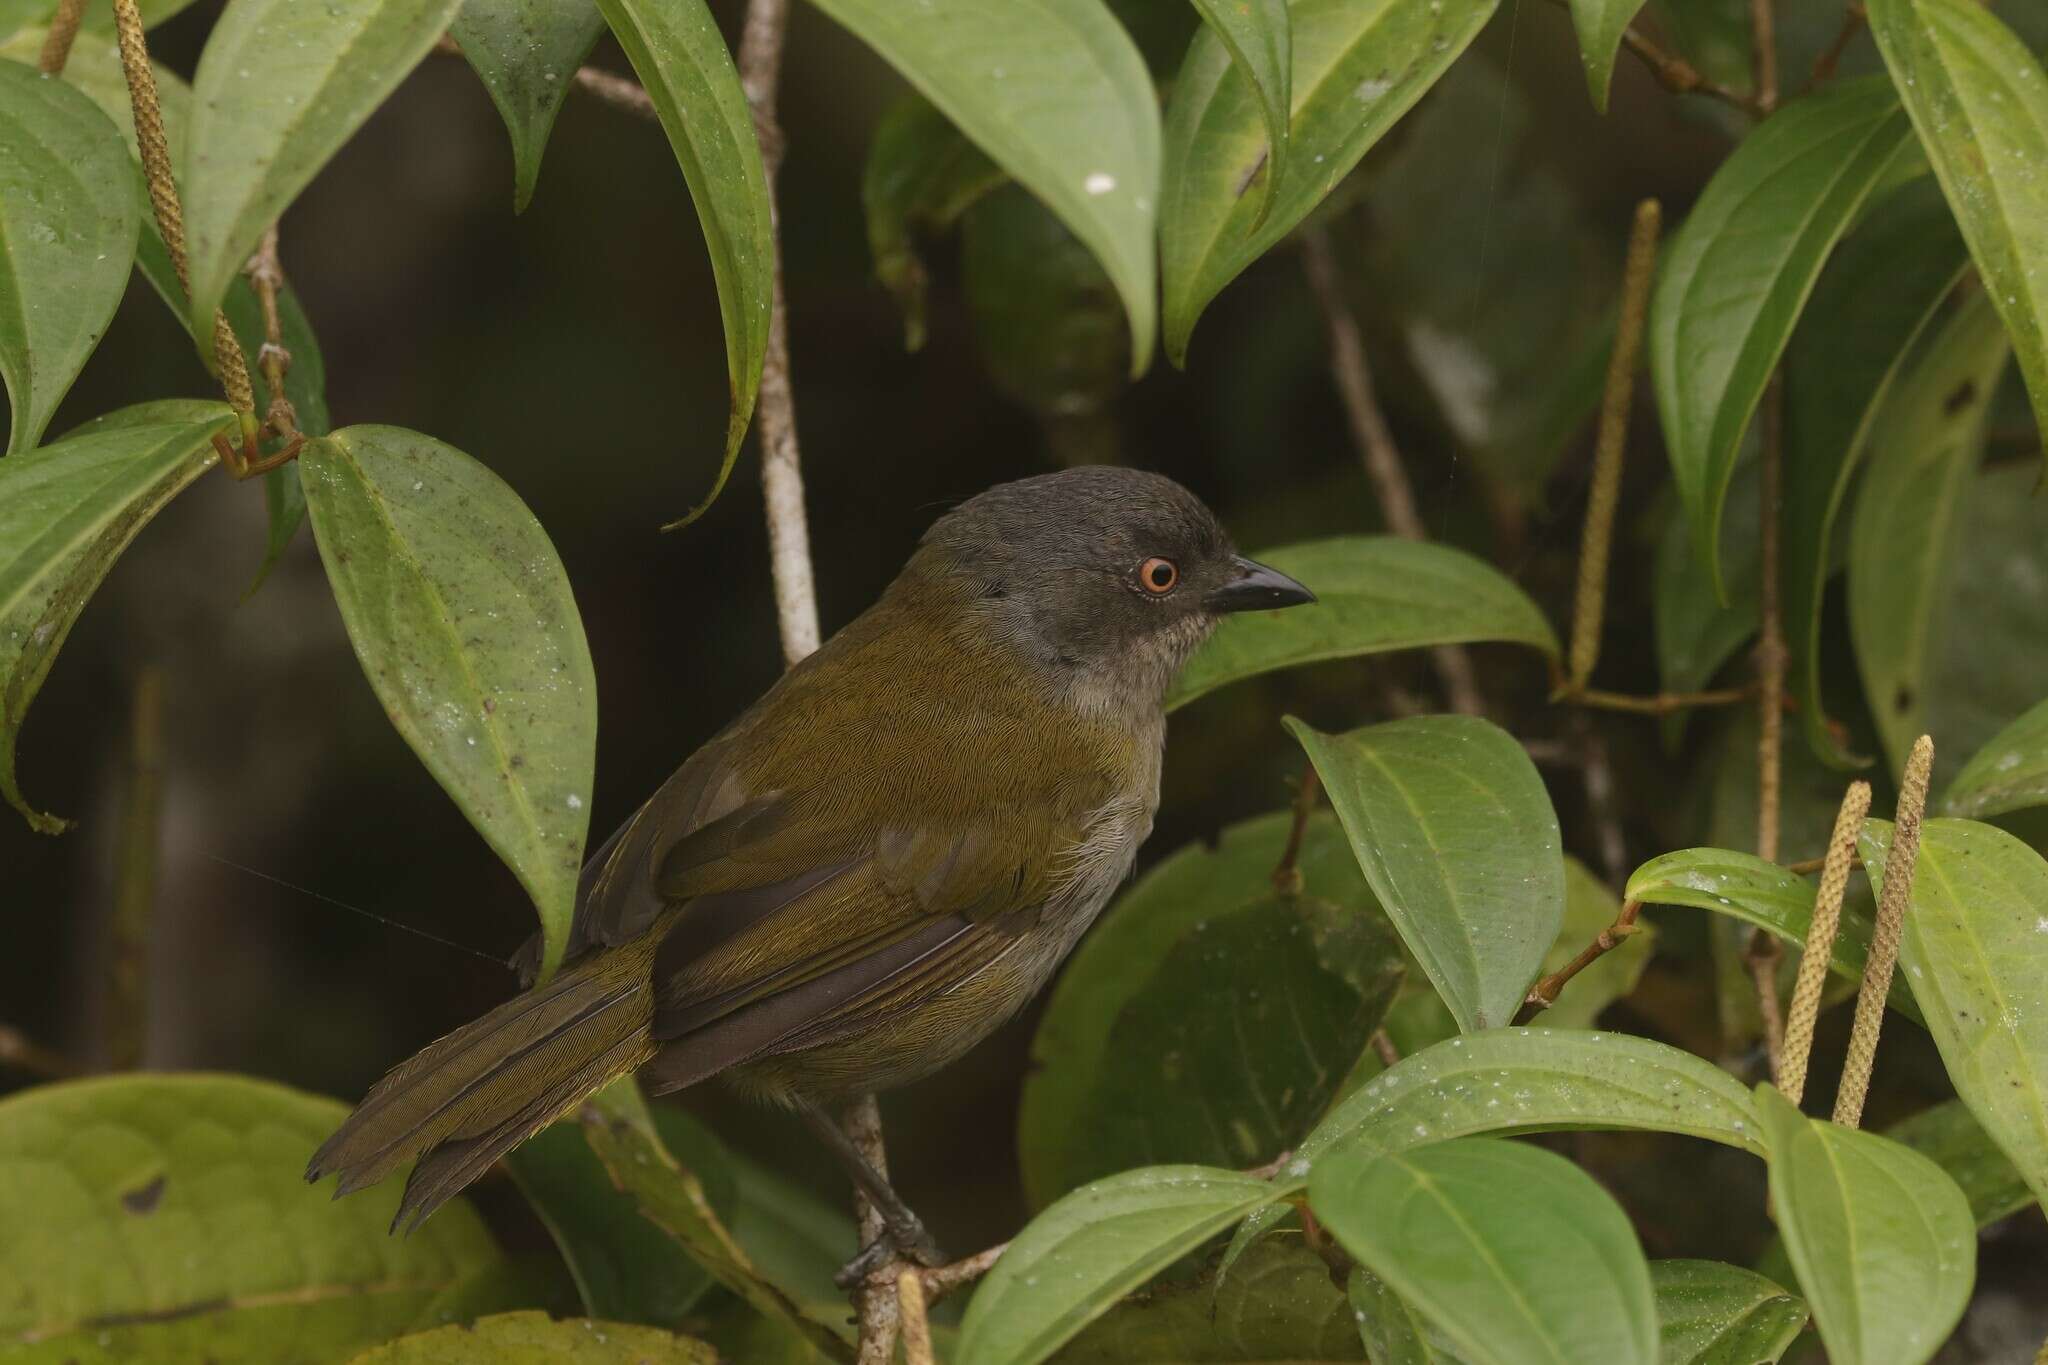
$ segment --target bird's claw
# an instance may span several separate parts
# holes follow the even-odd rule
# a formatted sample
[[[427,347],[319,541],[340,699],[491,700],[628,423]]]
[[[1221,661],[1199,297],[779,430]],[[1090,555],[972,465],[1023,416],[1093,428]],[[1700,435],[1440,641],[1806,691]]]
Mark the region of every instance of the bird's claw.
[[[912,1217],[907,1224],[886,1224],[882,1233],[836,1273],[835,1282],[841,1289],[850,1290],[866,1283],[893,1260],[903,1258],[923,1267],[935,1267],[945,1263],[945,1258],[935,1241],[919,1220]]]

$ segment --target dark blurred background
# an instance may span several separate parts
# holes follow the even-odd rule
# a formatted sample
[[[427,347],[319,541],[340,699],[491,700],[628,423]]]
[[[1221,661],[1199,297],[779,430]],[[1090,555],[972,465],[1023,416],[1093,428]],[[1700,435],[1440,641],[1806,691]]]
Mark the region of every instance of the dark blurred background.
[[[356,665],[307,533],[246,602],[265,533],[261,491],[211,475],[147,528],[92,602],[46,684],[21,741],[20,772],[31,801],[81,823],[54,839],[0,814],[0,1020],[88,1068],[102,1057],[108,924],[131,695],[145,667],[162,670],[166,723],[162,845],[147,964],[147,1065],[243,1071],[352,1100],[388,1066],[514,989],[501,960],[531,931],[532,912],[515,883],[393,732]],[[556,541],[581,607],[601,689],[593,846],[686,756],[775,678],[779,665],[752,442],[722,500],[686,531],[658,533],[709,486],[725,421],[725,365],[710,270],[682,178],[658,127],[575,95],[561,113],[530,210],[514,217],[508,141],[480,83],[460,58],[432,56],[320,175],[282,222],[282,260],[324,347],[333,424],[398,423],[454,443],[510,481]],[[869,131],[903,86],[881,62],[813,11],[797,7],[781,105],[789,149],[780,188],[799,422],[823,621],[829,632],[871,601],[939,510],[987,485],[1076,458],[1114,459],[1171,473],[1211,500],[1247,547],[1378,528],[1378,513],[1329,379],[1324,326],[1293,249],[1279,248],[1226,291],[1199,325],[1186,373],[1160,362],[1133,388],[1097,373],[993,379],[961,276],[1002,243],[988,222],[932,247],[931,341],[916,355],[869,268],[859,186]],[[1667,96],[1624,54],[1608,118],[1592,113],[1565,10],[1511,2],[1449,79],[1371,156],[1326,215],[1430,532],[1494,559],[1563,622],[1588,453],[1583,406],[1557,400],[1575,366],[1594,378],[1632,204],[1655,194],[1675,222],[1730,144],[1724,109]],[[1276,724],[1290,710],[1337,729],[1383,717],[1390,688],[1428,694],[1430,674],[1401,660],[1325,666],[1215,695],[1175,718],[1161,816],[1145,860],[1284,802],[1301,761]],[[1026,1213],[1014,1174],[1015,1104],[1033,1023],[1027,1015],[946,1074],[884,1101],[899,1185],[948,1245],[961,1251],[1008,1235]],[[211,391],[190,345],[158,298],[138,283],[52,431],[131,402]],[[1652,691],[1647,569],[1663,519],[1661,458],[1647,398],[1640,399],[1603,682]],[[1677,785],[1688,764],[1646,722],[1602,725],[1628,793],[1624,825],[1632,860],[1694,838],[1706,796]],[[708,1091],[688,1098],[729,1140],[843,1198],[837,1179],[792,1123]],[[1558,734],[1539,669],[1523,651],[1476,651],[1498,717],[1527,738]],[[1170,75],[1194,17],[1184,0],[1125,0],[1118,8]],[[1786,5],[1786,70],[1800,74],[1837,24],[1833,5]],[[159,31],[158,57],[188,75],[218,6],[200,3]],[[1572,851],[1601,867],[1576,779],[1548,770]],[[1646,1225],[1672,1198],[1632,1186],[1619,1152],[1606,1173]],[[1690,1232],[1666,1230],[1652,1254],[1722,1254]],[[332,902],[427,931],[472,951],[435,944]],[[1707,35],[1692,37],[1704,60],[1741,61]],[[1680,956],[1699,947],[1680,924],[1664,940]],[[1867,35],[1850,48],[1849,68],[1872,66]],[[593,60],[624,69],[609,42]]]

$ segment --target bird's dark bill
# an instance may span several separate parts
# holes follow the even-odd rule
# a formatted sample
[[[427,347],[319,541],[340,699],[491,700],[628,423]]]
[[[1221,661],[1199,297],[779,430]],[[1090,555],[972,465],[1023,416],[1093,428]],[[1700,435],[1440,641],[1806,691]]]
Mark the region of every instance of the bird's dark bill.
[[[1234,579],[1209,594],[1206,603],[1210,611],[1218,613],[1275,609],[1314,603],[1317,599],[1307,587],[1280,571],[1246,558],[1239,557],[1234,561],[1238,574]]]

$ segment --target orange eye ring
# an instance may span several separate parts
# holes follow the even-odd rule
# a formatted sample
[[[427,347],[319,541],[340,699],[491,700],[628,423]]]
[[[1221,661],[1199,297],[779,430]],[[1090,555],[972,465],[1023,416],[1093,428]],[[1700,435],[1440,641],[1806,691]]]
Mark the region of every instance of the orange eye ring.
[[[1156,555],[1144,561],[1139,568],[1138,579],[1140,586],[1148,593],[1155,596],[1163,596],[1172,591],[1179,581],[1178,567],[1170,560]]]

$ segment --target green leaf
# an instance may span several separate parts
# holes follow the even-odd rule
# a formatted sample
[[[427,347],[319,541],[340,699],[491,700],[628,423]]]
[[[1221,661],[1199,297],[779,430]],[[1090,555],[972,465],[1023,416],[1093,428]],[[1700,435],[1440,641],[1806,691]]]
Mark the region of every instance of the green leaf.
[[[1624,34],[1645,0],[1571,0],[1571,11],[1588,83],[1589,94],[1596,111],[1604,115],[1607,111],[1613,70]]]
[[[1251,84],[1265,125],[1268,151],[1263,175],[1264,187],[1259,219],[1263,219],[1285,174],[1292,105],[1292,27],[1287,0],[1192,0],[1209,30],[1224,46],[1241,78]]]
[[[915,250],[915,236],[942,233],[985,194],[1008,181],[1008,176],[925,99],[913,94],[898,101],[882,118],[871,140],[863,176],[863,201],[870,251],[876,276],[895,299],[904,321],[906,350],[917,351],[924,345],[927,273]]]
[[[2048,804],[2048,701],[2044,701],[2023,714],[1978,750],[1950,783],[1938,806],[1947,815],[1981,819]]]
[[[1959,1096],[2027,1180],[2037,1199],[2048,1201],[2048,861],[2023,841],[1993,826],[1965,820],[1933,819],[1923,825],[1910,906],[1906,913],[1899,958]],[[1880,892],[1892,826],[1875,819],[1866,825],[1861,842],[1867,875]]]
[[[1867,223],[1845,240],[1821,277],[1786,356],[1782,594],[1789,620],[1786,635],[1803,728],[1814,753],[1836,768],[1859,762],[1831,733],[1823,696],[1821,635],[1823,602],[1837,544],[1835,524],[1852,478],[1876,430],[1878,414],[1916,341],[1967,270],[1967,254],[1951,216],[1932,186],[1913,186],[1878,207]]]
[[[956,1358],[980,1365],[1028,1365],[1046,1358],[1124,1296],[1274,1196],[1271,1184],[1233,1171],[1197,1166],[1156,1166],[1126,1172],[1076,1189],[1047,1208],[1020,1232],[976,1291],[964,1319]]]
[[[673,1327],[679,1325],[712,1284],[710,1275],[665,1233],[641,1216],[635,1200],[615,1187],[587,1141],[582,1126],[573,1120],[560,1121],[515,1149],[505,1160],[509,1171],[553,1239],[574,1280],[585,1312],[596,1318]],[[735,1202],[735,1187],[713,1138],[687,1151],[687,1167],[707,1188],[707,1199],[727,1215]]]
[[[1704,910],[1757,926],[1796,948],[1803,948],[1818,894],[1815,882],[1750,854],[1717,848],[1696,848],[1661,855],[1640,867],[1630,878],[1625,897],[1647,904],[1685,906]],[[1844,906],[1830,955],[1830,971],[1849,982],[1861,982],[1874,930],[1872,921],[1852,903]],[[1922,1012],[1903,983],[1895,982],[1887,1003],[1906,1016],[1920,1022]]]
[[[1564,1129],[1620,1129],[1682,1133],[1763,1155],[1764,1149],[1747,1091],[1739,1081],[1705,1060],[1660,1043],[1626,1034],[1516,1027],[1449,1039],[1406,1057],[1341,1102],[1298,1148],[1295,1161],[1276,1185],[1276,1195],[1292,1192],[1326,1152],[1355,1147],[1399,1152],[1417,1144],[1457,1137]]]
[[[708,495],[675,525],[694,520],[721,492],[735,462],[756,401],[767,344],[774,279],[775,248],[771,197],[749,106],[717,26],[702,0],[598,0],[599,7],[650,97],[685,178],[700,219],[718,293],[728,360],[730,411],[722,461]]]
[[[1921,1365],[1941,1347],[1969,1300],[1975,1275],[1976,1233],[1967,1200],[1931,1159],[1880,1136],[1808,1117],[1766,1084],[1756,1090],[1756,1109],[1770,1139],[1770,1207],[1829,1353],[1865,1365]]]
[[[858,1234],[848,1214],[838,1205],[827,1205],[810,1191],[732,1151],[725,1152],[725,1163],[736,1181],[735,1207],[730,1223],[732,1234],[764,1277],[795,1299],[810,1316],[826,1322],[846,1315],[846,1295],[834,1284],[834,1276],[859,1250]],[[656,1124],[670,1145],[676,1145],[675,1122],[682,1112],[666,1105],[656,1110]]]
[[[1993,13],[1970,0],[1872,0],[1867,12],[1871,30],[1964,235],[1990,297],[2010,334],[2041,430],[2048,433],[2048,337],[2044,337],[2044,315],[2048,315],[2048,185],[2039,172],[2048,161],[2048,77],[2037,58]]]
[[[1570,1029],[1591,1028],[1605,1007],[1631,994],[1655,952],[1655,927],[1639,921],[1636,932],[1574,976],[1556,1003],[1542,1013],[1544,1023],[1554,1028]],[[1604,883],[1574,858],[1565,858],[1565,908],[1561,928],[1537,969],[1540,976],[1559,970],[1615,921],[1621,905]]]
[[[63,75],[64,83],[85,92],[116,125],[129,149],[137,158],[130,98],[116,43],[110,34],[104,35],[85,29],[76,36]],[[181,171],[183,164],[191,90],[182,77],[158,63],[151,62],[158,85],[159,102],[173,166]],[[0,57],[33,67],[37,64],[47,33],[43,27],[22,30],[0,46]],[[153,217],[147,208],[146,190],[138,176],[135,185],[145,237],[154,233]],[[88,12],[111,14],[111,6],[87,5]],[[183,313],[182,293],[174,311]]]
[[[1657,1322],[1649,1269],[1627,1216],[1598,1182],[1563,1157],[1531,1145],[1468,1137],[1389,1154],[1365,1148],[1339,1150],[1317,1163],[1308,1183],[1310,1206],[1345,1249],[1410,1304],[1465,1356],[1487,1365],[1574,1365],[1588,1361],[1654,1365],[1658,1357]]]
[[[978,0],[937,0],[911,5],[895,0],[818,0],[818,7],[880,54],[993,160],[1044,202],[1099,259],[1123,300],[1132,333],[1131,374],[1142,374],[1150,361],[1156,325],[1154,281],[1160,151],[1158,104],[1138,48],[1099,0],[1038,0],[1030,5],[987,5]]]
[[[1415,1312],[1414,1308],[1363,1266],[1354,1266],[1348,1282],[1348,1292],[1371,1365],[1464,1365],[1442,1342],[1441,1334]]]
[[[402,1181],[387,1182],[352,1199],[334,1202],[302,1181],[306,1155],[346,1116],[346,1106],[270,1083],[232,1076],[139,1074],[43,1086],[0,1101],[0,1274],[10,1291],[0,1305],[0,1345],[10,1361],[94,1365],[143,1360],[169,1365],[310,1365],[339,1359],[390,1336],[506,1306],[508,1263],[470,1204],[457,1198],[406,1239],[387,1235]]]
[[[356,1356],[351,1365],[717,1365],[718,1355],[708,1344],[648,1327],[619,1322],[585,1319],[552,1320],[544,1311],[521,1311],[485,1317],[469,1325],[452,1325],[400,1338]]]
[[[1520,743],[1498,727],[1474,717],[1443,715],[1403,719],[1338,735],[1325,735],[1292,718],[1285,722],[1314,762],[1374,893],[1465,1033],[1505,1024],[1513,1017],[1561,923],[1564,910],[1564,873],[1557,821],[1541,779]]]
[[[123,293],[139,227],[134,172],[117,130],[87,95],[13,62],[0,62],[0,370],[13,412],[8,452],[19,454],[34,447],[107,326]]]
[[[1970,299],[1933,340],[1920,363],[1894,388],[1875,432],[1869,468],[1857,501],[1850,537],[1848,601],[1852,639],[1873,717],[1896,772],[1923,731],[1942,590],[1956,551],[1956,535],[1967,490],[1974,480],[1991,395],[2008,358],[2008,341],[1996,315],[1980,294]]]
[[[636,1085],[628,1078],[606,1088],[584,1105],[579,1114],[588,1144],[616,1188],[637,1204],[643,1217],[669,1237],[717,1281],[760,1312],[799,1336],[827,1360],[851,1361],[853,1351],[845,1337],[844,1317],[829,1327],[808,1316],[787,1289],[765,1276],[738,1242],[714,1206],[703,1182],[670,1154]]]
[[[1809,1319],[1805,1303],[1766,1277],[1739,1267],[1705,1260],[1662,1260],[1649,1263],[1659,1325],[1660,1361],[1665,1365],[1768,1365],[1779,1360]]]
[[[218,459],[209,439],[232,417],[225,404],[182,402],[148,404],[103,419],[60,442],[0,460],[0,794],[41,833],[60,833],[69,822],[31,808],[19,789],[14,769],[16,741],[28,710],[76,618],[119,555],[152,516]]]
[[[1345,1293],[1332,1283],[1329,1265],[1294,1235],[1263,1238],[1224,1273],[1211,1272],[1191,1281],[1157,1285],[1125,1300],[1086,1328],[1055,1356],[1059,1365],[1315,1365],[1363,1360],[1359,1331]]]
[[[576,71],[605,29],[605,19],[594,0],[463,0],[449,31],[482,81],[511,138],[515,170],[514,212],[523,212],[532,197],[548,138]]]
[[[1439,644],[1500,640],[1528,645],[1554,657],[1559,647],[1547,620],[1524,592],[1498,570],[1470,555],[1443,545],[1373,535],[1308,542],[1259,553],[1255,558],[1294,576],[1317,593],[1318,602],[1282,613],[1244,613],[1227,617],[1177,677],[1166,703],[1170,711],[1226,684],[1262,673],[1312,662]]]
[[[1943,1169],[1964,1193],[1980,1228],[2036,1203],[2022,1176],[1960,1099],[1950,1099],[1915,1114],[1885,1130],[1885,1136],[1927,1156]]]
[[[1907,122],[1886,82],[1875,77],[1846,82],[1792,102],[1749,134],[1717,171],[1665,253],[1652,299],[1647,342],[1658,407],[1676,483],[1717,591],[1724,584],[1718,548],[1722,507],[1740,443],[1829,252],[1910,144]]]
[[[1213,29],[1205,29],[1194,41],[1173,87],[1167,108],[1160,240],[1167,355],[1177,366],[1184,363],[1190,334],[1205,307],[1226,285],[1291,231],[1463,52],[1493,13],[1498,0],[1293,0],[1292,19],[1291,117],[1287,154],[1296,172],[1270,191],[1251,192],[1260,175],[1270,176],[1267,127],[1260,97]]]
[[[543,976],[559,963],[568,932],[588,824],[594,765],[596,693],[587,643],[565,573],[543,529],[509,486],[477,461],[430,437],[393,427],[357,426],[308,442],[300,458],[301,474],[322,559],[357,657],[397,730],[534,899],[543,932]]]
[[[448,26],[461,0],[231,0],[211,31],[194,79],[184,213],[192,287],[187,311],[195,337],[211,338],[212,316],[265,231],[428,51]]]
[[[1292,814],[1279,812],[1225,828],[1213,846],[1189,844],[1150,868],[1097,922],[1058,975],[1032,1043],[1032,1063],[1025,1076],[1020,1109],[1018,1147],[1025,1190],[1037,1208],[1102,1172],[1092,1150],[1099,1134],[1091,1123],[1103,1118],[1096,1080],[1110,1063],[1113,1032],[1181,945],[1197,940],[1204,923],[1270,902],[1272,874],[1288,837]],[[1306,893],[1362,919],[1379,913],[1336,818],[1320,813],[1308,823],[1296,862]]]

